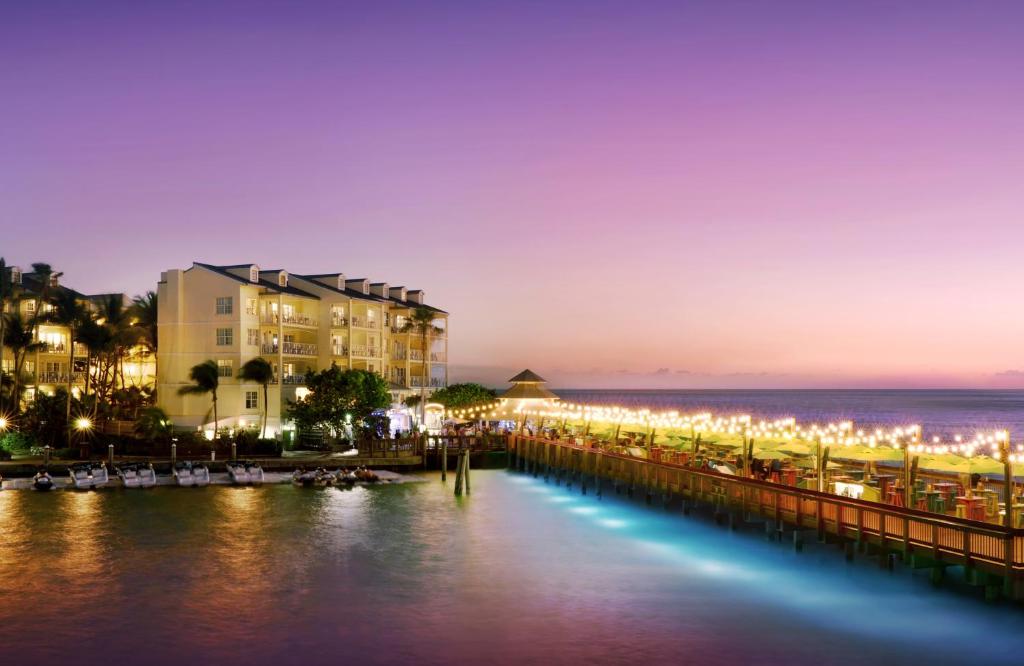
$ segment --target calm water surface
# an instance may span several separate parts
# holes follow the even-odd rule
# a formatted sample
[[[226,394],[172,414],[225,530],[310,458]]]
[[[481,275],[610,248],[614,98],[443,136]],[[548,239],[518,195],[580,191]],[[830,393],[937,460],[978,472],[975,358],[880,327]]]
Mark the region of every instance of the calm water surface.
[[[835,548],[812,547],[800,554],[756,536],[607,496],[601,500],[500,470],[475,472],[472,496],[458,501],[433,475],[428,482],[345,491],[290,487],[123,490],[0,493],[0,663],[24,664],[66,661],[81,663],[339,663],[356,658],[365,663],[488,663],[879,664],[1020,664],[1024,659],[1024,609],[1006,604],[987,605],[971,595],[933,589],[921,575],[883,572],[870,562],[847,564]]]
[[[674,409],[684,412],[709,411],[722,414],[743,413],[766,419],[793,416],[803,423],[822,423],[852,420],[860,426],[893,426],[921,424],[927,435],[973,435],[976,431],[1008,428],[1017,439],[1024,438],[1024,390],[625,390],[597,390],[555,389],[559,396],[568,401],[592,404],[605,404],[656,409]]]

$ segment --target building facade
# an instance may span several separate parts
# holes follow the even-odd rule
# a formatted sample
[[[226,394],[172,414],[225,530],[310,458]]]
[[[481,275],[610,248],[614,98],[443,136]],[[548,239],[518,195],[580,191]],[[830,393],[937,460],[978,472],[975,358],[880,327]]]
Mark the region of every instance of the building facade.
[[[21,366],[21,385],[24,389],[23,401],[31,401],[36,392],[51,395],[59,388],[67,388],[70,380],[71,392],[78,398],[86,388],[87,375],[94,385],[98,368],[91,361],[88,347],[80,341],[73,341],[71,327],[55,322],[52,316],[54,312],[53,299],[62,296],[73,297],[94,318],[100,318],[107,301],[115,300],[126,310],[131,301],[123,294],[83,294],[60,283],[61,274],[41,276],[31,272],[23,272],[17,265],[4,268],[12,297],[4,300],[3,313],[6,317],[17,315],[27,328],[33,321],[32,340],[34,348],[23,355]],[[144,345],[134,345],[125,350],[123,358],[117,369],[115,387],[151,387],[155,385],[155,358]],[[0,350],[0,370],[10,377],[16,372],[18,353],[10,345],[1,345]],[[5,338],[12,333],[5,331]]]
[[[253,428],[264,412],[262,387],[237,379],[238,370],[249,360],[261,356],[273,366],[275,378],[268,391],[268,437],[288,429],[283,416],[288,401],[303,396],[306,372],[327,368],[333,363],[344,369],[362,369],[378,373],[388,380],[396,403],[404,397],[447,385],[447,313],[424,303],[424,292],[361,279],[348,279],[343,273],[297,274],[278,269],[265,270],[254,264],[220,266],[195,262],[191,268],[163,271],[158,287],[158,402],[176,426],[203,429],[212,435],[213,423],[209,396],[179,395],[177,390],[189,384],[189,369],[207,360],[214,360],[220,370],[218,397],[218,421],[220,428]],[[436,316],[426,333],[405,326],[418,308],[424,308]]]

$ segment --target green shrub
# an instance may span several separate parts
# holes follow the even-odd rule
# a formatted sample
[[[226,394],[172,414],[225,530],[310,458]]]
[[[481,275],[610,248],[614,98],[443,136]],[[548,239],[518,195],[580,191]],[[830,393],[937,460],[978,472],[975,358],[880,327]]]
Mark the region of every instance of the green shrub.
[[[35,438],[28,433],[14,431],[16,432],[9,432],[0,437],[0,448],[8,454],[22,454],[29,453],[32,447],[37,445]]]

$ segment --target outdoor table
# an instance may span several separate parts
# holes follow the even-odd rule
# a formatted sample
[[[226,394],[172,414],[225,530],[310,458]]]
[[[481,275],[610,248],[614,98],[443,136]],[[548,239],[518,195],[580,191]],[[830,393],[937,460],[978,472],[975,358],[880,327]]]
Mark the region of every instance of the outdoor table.
[[[993,490],[987,489],[983,491],[981,496],[985,503],[986,513],[987,518],[993,518],[998,514],[999,508],[999,494]]]
[[[904,506],[904,500],[902,488],[894,487],[889,487],[886,492],[887,502],[895,506]]]
[[[877,475],[877,481],[879,490],[882,497],[888,497],[890,489],[896,477],[893,475]]]
[[[963,517],[973,520],[985,522],[986,518],[985,498],[977,497],[972,497],[960,496],[956,498],[958,509],[958,516],[962,516],[959,507],[963,507]]]
[[[797,473],[797,469],[792,467],[781,468],[781,482],[785,485],[792,486],[796,486]]]
[[[927,510],[931,512],[944,514],[946,510],[946,506],[944,492],[937,490],[933,490],[931,491],[925,491],[923,494],[925,498]]]
[[[952,503],[953,499],[959,491],[959,484],[952,482],[938,482],[933,484],[934,488],[944,493],[947,503]]]

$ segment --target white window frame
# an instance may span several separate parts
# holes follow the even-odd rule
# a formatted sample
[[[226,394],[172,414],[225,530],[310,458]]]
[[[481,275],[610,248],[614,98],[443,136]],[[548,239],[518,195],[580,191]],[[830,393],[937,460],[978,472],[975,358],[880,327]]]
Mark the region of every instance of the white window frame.
[[[227,346],[233,346],[233,329],[231,326],[226,328],[216,328],[216,346],[222,347]]]
[[[259,409],[258,391],[251,391],[247,390],[244,395],[245,405],[245,409],[250,410],[254,410]]]
[[[233,297],[229,296],[218,296],[215,301],[215,311],[217,315],[229,315],[233,314]]]
[[[249,277],[250,282],[255,283],[259,282],[259,266],[250,266]]]
[[[218,368],[218,378],[232,378],[234,375],[234,369],[233,360],[229,359],[219,359],[216,361]],[[224,372],[226,368],[227,372]]]

